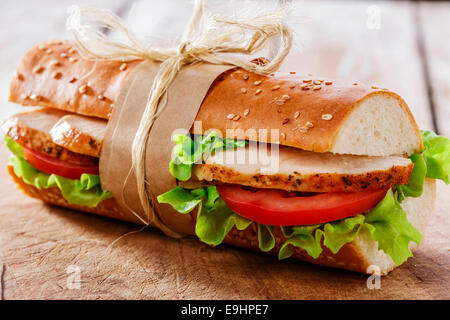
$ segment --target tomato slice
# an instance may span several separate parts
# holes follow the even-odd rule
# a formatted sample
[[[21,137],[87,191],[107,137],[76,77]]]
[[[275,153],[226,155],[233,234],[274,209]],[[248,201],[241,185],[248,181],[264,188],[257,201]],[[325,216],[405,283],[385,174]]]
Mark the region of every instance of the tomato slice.
[[[251,190],[245,189],[238,185],[223,185],[217,187],[219,194],[233,211],[244,217],[263,224],[284,226],[303,225],[320,224],[345,218],[365,212],[376,206],[386,195],[387,189],[356,192],[319,193],[317,194],[304,196],[292,195],[284,191],[269,189],[255,189]]]
[[[33,150],[27,147],[23,146],[22,147],[25,159],[34,167],[39,170],[46,173],[51,174],[55,174],[69,179],[73,179],[78,180],[83,173],[99,175],[99,170],[98,166],[88,165],[90,166],[84,166],[80,164],[71,163],[57,159]]]

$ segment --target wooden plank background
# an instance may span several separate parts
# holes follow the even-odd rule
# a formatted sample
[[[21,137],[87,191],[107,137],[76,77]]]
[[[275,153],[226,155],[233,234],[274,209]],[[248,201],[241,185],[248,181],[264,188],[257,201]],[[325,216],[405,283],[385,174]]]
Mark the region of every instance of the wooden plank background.
[[[0,248],[1,298],[46,298],[163,298],[172,299],[187,298],[304,299],[337,298],[436,299],[449,298],[449,236],[450,188],[439,182],[437,208],[425,236],[425,241],[415,258],[383,279],[380,290],[369,290],[366,285],[367,276],[344,271],[316,267],[294,261],[278,262],[275,258],[224,246],[210,248],[192,239],[176,240],[165,237],[158,232],[142,232],[119,239],[121,235],[136,230],[135,226],[49,206],[22,196],[1,169],[2,190],[12,190],[0,193]],[[444,2],[376,1],[297,1],[294,14],[299,17],[295,26],[297,45],[285,65],[308,73],[353,79],[390,88],[403,96],[412,110],[420,126],[450,136],[450,46],[446,40],[450,35],[450,5]],[[24,109],[7,102],[9,81],[21,56],[38,41],[51,38],[71,37],[64,29],[67,8],[74,0],[53,1],[49,0],[34,1],[0,2],[0,29],[8,31],[0,33],[0,81],[1,119]],[[82,0],[75,3],[107,7],[124,17],[141,36],[163,43],[179,34],[190,14],[191,4],[183,0],[164,1]],[[69,289],[70,266],[80,267],[81,275],[80,289]],[[7,154],[5,148],[0,146],[0,167],[6,166]],[[375,11],[380,13],[379,27],[372,24]]]

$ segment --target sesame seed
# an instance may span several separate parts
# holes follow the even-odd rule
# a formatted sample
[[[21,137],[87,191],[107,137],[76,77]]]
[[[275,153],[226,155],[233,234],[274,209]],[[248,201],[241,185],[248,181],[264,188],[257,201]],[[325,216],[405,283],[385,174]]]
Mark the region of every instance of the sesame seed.
[[[75,53],[76,52],[75,48],[70,48],[68,52],[71,54]]]
[[[47,48],[47,47],[43,45],[39,45],[38,48],[41,50],[46,50]]]
[[[325,81],[325,85],[330,85],[334,82],[331,81]]]
[[[123,71],[127,69],[127,65],[128,64],[124,63],[120,66],[120,70]]]
[[[77,62],[78,60],[78,59],[74,57],[70,57],[69,60],[71,62]]]
[[[313,81],[310,79],[305,79],[304,78],[303,83],[310,83]]]
[[[313,123],[312,123],[308,121],[309,122],[306,122],[305,126],[309,128],[310,128],[314,127]]]
[[[295,86],[295,83],[292,83],[288,86],[292,89],[295,88],[296,84]]]
[[[283,95],[281,99],[285,100],[286,101],[290,99],[290,96],[286,94],[284,95]]]
[[[37,66],[33,68],[33,73],[41,73],[44,69],[45,68],[41,66]]]
[[[309,90],[310,89],[310,85],[308,84],[304,84],[300,85],[300,88],[304,90]]]
[[[62,53],[59,55],[63,58],[67,58],[68,57],[67,53]]]
[[[320,85],[321,83],[322,82],[318,80],[314,80],[313,83],[316,85]]]
[[[234,121],[238,121],[241,117],[240,115],[235,115],[235,118],[234,116],[232,120]]]
[[[72,83],[76,82],[78,79],[74,77],[72,77],[72,79],[68,82]]]
[[[299,117],[300,113],[298,110],[296,113],[295,111],[294,118],[297,119]]]
[[[49,62],[49,65],[52,66],[60,66],[61,65],[59,61],[55,60],[53,60]]]
[[[56,79],[60,79],[62,75],[62,73],[60,72],[53,72],[51,75],[52,78]]]
[[[280,85],[276,85],[272,87],[271,90],[276,90],[280,89]]]
[[[282,99],[278,99],[274,102],[278,105],[283,105],[285,102],[286,101]]]
[[[85,84],[79,87],[79,92],[82,94],[86,93],[88,90],[88,86]]]
[[[100,100],[104,100],[106,98],[102,95],[99,95],[96,97]]]
[[[324,120],[330,120],[334,117],[330,114],[324,114],[320,117]]]
[[[248,74],[243,74],[243,76],[244,80],[248,80],[249,78]]]
[[[256,86],[260,85],[262,82],[263,81],[255,81],[254,84]]]
[[[30,95],[30,99],[35,100],[39,100],[40,98],[40,96],[35,94],[31,94],[33,95]]]
[[[358,83],[356,82],[354,82],[353,85],[358,85]]]
[[[47,48],[46,53],[49,54],[53,53],[53,50],[52,49],[48,49]]]
[[[300,132],[304,133],[308,132],[308,127],[304,126],[300,126],[299,129]]]
[[[320,90],[322,87],[320,85],[316,85],[311,88],[314,90]]]
[[[255,95],[257,95],[261,93],[262,91],[262,89],[257,89],[255,93]]]
[[[287,124],[289,122],[289,118],[285,118],[282,122],[283,125]]]
[[[281,137],[284,139],[286,139],[286,134],[285,133],[281,133]]]
[[[247,89],[245,88],[241,88],[241,93],[246,94],[247,93]]]
[[[249,114],[249,109],[245,109],[243,115],[246,116]]]
[[[227,115],[227,119],[231,119],[230,120],[234,118],[235,116],[235,114],[231,113]]]

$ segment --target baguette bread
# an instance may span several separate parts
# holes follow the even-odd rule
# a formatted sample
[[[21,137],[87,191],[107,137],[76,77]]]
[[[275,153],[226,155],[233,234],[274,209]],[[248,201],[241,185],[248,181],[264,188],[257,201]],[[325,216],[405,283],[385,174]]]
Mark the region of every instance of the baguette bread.
[[[312,258],[304,249],[293,247],[293,258],[318,265],[345,269],[363,273],[372,273],[368,266],[378,266],[381,275],[385,275],[396,267],[390,256],[379,250],[377,242],[371,239],[369,234],[360,232],[354,241],[345,245],[335,254],[322,244],[323,251],[317,259]],[[71,204],[64,199],[59,188],[39,189],[26,183],[20,178],[15,175],[13,167],[7,166],[8,172],[24,194],[29,196],[57,206],[68,208],[135,223],[140,223],[137,219],[133,220],[133,216],[123,214],[114,199],[103,200],[96,208]],[[408,219],[416,229],[423,233],[434,206],[434,202],[436,195],[435,180],[426,179],[423,195],[418,198],[407,198],[401,205],[407,213]],[[224,239],[224,243],[258,252],[260,252],[258,245],[257,225],[253,222],[249,227],[242,231],[233,228]],[[280,229],[276,226],[274,233],[276,244],[270,253],[276,255],[285,239]],[[412,251],[417,248],[417,244],[411,243],[410,247]],[[196,214],[191,214],[192,219],[195,219]]]
[[[289,73],[266,76],[251,74],[241,69],[236,68],[219,76],[212,85],[200,108],[195,121],[202,121],[201,130],[194,126],[190,129],[194,133],[203,133],[213,128],[224,133],[231,129],[235,129],[229,137],[245,138],[267,142],[279,142],[259,135],[259,129],[279,129],[281,133],[280,144],[314,152],[329,152],[345,154],[381,156],[411,154],[421,151],[422,143],[420,132],[409,109],[403,99],[393,92],[373,86],[326,80],[310,76],[301,76]],[[45,106],[109,120],[123,80],[141,61],[122,63],[115,61],[102,61],[85,59],[67,42],[44,42],[30,50],[20,62],[10,88],[10,101],[27,106]],[[253,136],[253,129],[258,129]]]

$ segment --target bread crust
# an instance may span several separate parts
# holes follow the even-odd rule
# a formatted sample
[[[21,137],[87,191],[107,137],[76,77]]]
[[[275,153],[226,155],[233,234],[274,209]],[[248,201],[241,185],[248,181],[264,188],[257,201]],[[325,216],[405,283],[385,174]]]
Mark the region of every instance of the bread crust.
[[[57,187],[40,190],[33,186],[26,183],[20,178],[15,175],[12,165],[7,167],[8,172],[24,194],[29,196],[57,206],[63,207],[96,214],[107,217],[135,223],[140,223],[135,217],[127,215],[121,212],[120,207],[113,198],[102,201],[97,207],[91,207],[76,205],[67,202],[63,197],[59,189]],[[365,273],[368,266],[367,262],[363,258],[358,250],[354,246],[352,242],[343,246],[339,252],[334,254],[327,248],[322,245],[323,251],[317,259],[313,259],[305,250],[293,247],[293,258],[318,265],[334,267]],[[224,243],[258,252],[261,252],[258,246],[257,229],[257,223],[252,223],[248,228],[242,231],[233,228],[225,238]],[[276,247],[269,252],[272,254],[277,254],[282,244],[286,240],[279,227],[275,227],[274,232],[276,243]]]
[[[387,90],[361,84],[354,85],[343,81],[332,81],[294,74],[286,74],[278,73],[266,76],[250,73],[239,68],[235,68],[219,76],[212,84],[195,119],[203,125],[191,127],[191,133],[203,133],[212,129],[218,130],[229,137],[245,138],[267,142],[277,142],[281,144],[315,152],[332,152],[335,140],[344,122],[363,100],[375,95],[380,95],[396,99],[400,108],[405,109],[415,129],[417,143],[416,150],[422,149],[420,133],[412,115],[405,102],[396,94]],[[10,101],[31,106],[47,106],[106,119],[110,117],[123,80],[141,61],[135,61],[124,64],[118,61],[90,60],[81,57],[69,42],[44,42],[30,50],[21,61],[10,87]],[[280,129],[280,135],[271,136],[270,129]],[[267,137],[260,133],[261,128],[269,130]],[[226,130],[240,130],[231,133]],[[55,72],[61,72],[58,77]]]

